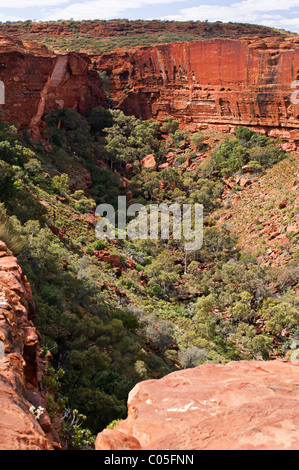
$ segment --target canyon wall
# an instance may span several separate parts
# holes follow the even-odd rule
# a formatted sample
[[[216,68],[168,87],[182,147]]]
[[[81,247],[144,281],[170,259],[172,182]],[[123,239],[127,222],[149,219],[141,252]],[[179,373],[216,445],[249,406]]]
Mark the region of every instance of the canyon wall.
[[[164,44],[151,47],[140,47],[130,50],[120,50],[98,56],[91,56],[92,61],[99,71],[105,71],[110,78],[112,100],[127,114],[132,114],[147,119],[151,118],[162,120],[169,115],[194,128],[217,126],[224,130],[229,130],[229,126],[243,125],[248,127],[253,126],[267,129],[284,128],[290,130],[299,129],[299,98],[296,90],[299,86],[299,37],[285,39],[271,38],[245,37],[238,40],[228,39],[218,39],[180,43]],[[297,131],[289,138],[299,139],[299,135]]]
[[[23,42],[9,36],[0,35],[0,80],[3,84],[5,97],[4,103],[0,105],[1,118],[7,122],[15,121],[19,129],[27,128],[35,138],[39,138],[39,131],[42,124],[41,119],[44,114],[56,108],[70,108],[83,113],[88,109],[105,104],[105,98],[102,89],[102,82],[97,73],[89,69],[90,60],[85,54],[69,53],[61,56],[49,51],[45,46],[30,42]]]
[[[42,359],[40,353],[40,337],[32,322],[35,314],[35,309],[30,286],[19,265],[17,260],[2,241],[0,241],[0,401],[1,405],[0,418],[0,450],[48,450],[60,448],[58,430],[54,428],[46,410],[46,390],[41,382],[48,359]],[[38,416],[38,407],[42,407],[42,415]]]
[[[40,130],[43,125],[41,118],[52,109],[66,107],[84,113],[90,108],[106,105],[101,80],[97,72],[105,71],[110,79],[112,99],[115,105],[125,112],[146,119],[152,118],[163,121],[167,116],[172,116],[193,130],[209,127],[218,127],[220,131],[230,132],[237,125],[252,127],[274,136],[279,136],[295,145],[299,145],[299,37],[285,39],[273,37],[269,38],[245,37],[237,40],[229,39],[217,39],[139,47],[128,50],[120,49],[110,53],[90,55],[73,52],[63,55],[52,53],[43,45],[19,40],[0,33],[0,84],[4,88],[5,102],[0,101],[0,111],[5,121],[15,121],[20,129],[27,128],[36,139],[40,136]]]

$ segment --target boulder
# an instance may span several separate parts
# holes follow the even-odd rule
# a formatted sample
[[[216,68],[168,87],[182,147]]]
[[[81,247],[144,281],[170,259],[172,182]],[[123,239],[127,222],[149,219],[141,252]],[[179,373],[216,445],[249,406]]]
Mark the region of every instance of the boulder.
[[[246,361],[232,362],[225,365],[208,363],[195,368],[175,372],[157,380],[144,381],[136,385],[129,394],[127,419],[118,423],[114,430],[104,431],[97,436],[96,450],[131,450],[136,447],[147,450],[299,450],[299,396],[298,392],[299,364],[278,360],[272,361]]]
[[[140,450],[141,448],[139,441],[133,437],[116,430],[110,429],[105,429],[102,433],[97,436],[96,443],[96,449],[105,450],[116,450],[114,449],[121,450]]]
[[[157,168],[157,163],[155,159],[154,154],[150,154],[146,156],[141,160],[141,167],[146,168]]]
[[[283,199],[279,204],[278,206],[280,210],[281,209],[285,208],[288,202],[288,199]]]
[[[110,254],[110,252],[106,249],[102,250],[97,252],[97,256],[99,260],[104,262],[110,264],[112,268],[116,268],[120,267],[121,264],[120,259],[118,255]]]

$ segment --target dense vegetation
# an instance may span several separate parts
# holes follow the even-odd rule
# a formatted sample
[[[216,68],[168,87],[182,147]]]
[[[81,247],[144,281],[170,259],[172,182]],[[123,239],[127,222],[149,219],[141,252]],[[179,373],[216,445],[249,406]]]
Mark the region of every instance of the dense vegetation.
[[[88,416],[88,426],[95,432],[108,424],[114,419],[125,416],[127,394],[135,383],[145,377],[156,377],[157,372],[162,375],[172,370],[173,364],[157,354],[146,352],[147,339],[137,318],[121,305],[117,293],[114,300],[109,303],[109,292],[103,291],[103,283],[111,284],[112,295],[116,277],[111,268],[103,275],[107,263],[101,263],[93,254],[96,240],[94,228],[90,228],[83,216],[94,208],[95,202],[80,189],[70,190],[72,176],[86,166],[95,169],[93,159],[85,154],[86,136],[78,130],[89,129],[89,124],[75,113],[65,110],[57,114],[63,130],[53,133],[53,116],[48,116],[49,138],[53,145],[53,153],[47,156],[41,145],[32,142],[35,149],[30,148],[18,136],[15,127],[1,123],[1,171],[0,175],[1,207],[0,237],[19,258],[20,263],[31,283],[37,311],[35,323],[41,334],[44,353],[52,352],[54,369],[49,369],[49,380],[56,394],[67,395],[72,408],[77,408]],[[109,169],[101,171],[93,171],[93,192],[97,201],[118,194],[118,178]],[[103,148],[90,133],[90,146],[87,152]],[[55,413],[61,412],[49,396],[49,408],[54,419]],[[78,150],[81,145],[81,154],[77,161],[74,153]],[[107,189],[107,178],[111,183],[111,195]],[[68,166],[70,175],[61,172]],[[106,149],[107,161],[110,157],[110,149]],[[61,406],[65,407],[64,399]]]
[[[239,127],[234,136],[223,141],[202,166],[184,172],[184,164],[188,156],[193,162],[204,148],[202,133],[191,134],[178,129],[178,122],[169,118],[163,125],[126,116],[121,111],[99,108],[91,111],[84,117],[71,110],[62,109],[44,117],[47,127],[47,145],[32,141],[25,131],[21,138],[14,127],[0,122],[0,237],[16,255],[32,286],[36,308],[35,323],[42,336],[43,353],[52,355],[51,365],[44,380],[50,388],[48,408],[53,421],[59,412],[65,415],[65,427],[71,446],[76,448],[92,440],[88,431],[68,430],[68,423],[74,409],[87,416],[86,425],[94,434],[113,421],[125,417],[127,394],[136,382],[165,375],[176,368],[191,367],[209,361],[217,362],[288,355],[295,340],[299,340],[298,296],[294,287],[298,284],[298,267],[292,266],[276,269],[259,265],[256,259],[241,252],[236,246],[236,238],[226,226],[219,227],[213,213],[221,204],[221,197],[224,189],[223,176],[230,176],[247,164],[257,176],[286,156],[271,139]],[[204,245],[199,251],[185,253],[183,241],[171,238],[164,240],[97,240],[91,218],[97,203],[108,202],[117,207],[117,196],[130,189],[133,201],[146,205],[159,202],[198,203],[204,205]],[[158,163],[163,163],[169,153],[176,155],[174,165],[160,170],[141,168],[140,161],[148,153],[153,153]],[[103,250],[118,257],[121,266],[115,266],[103,261],[100,255]],[[128,165],[131,173],[129,187],[123,184]],[[162,140],[160,130],[168,136]],[[183,147],[184,154],[178,152]]]

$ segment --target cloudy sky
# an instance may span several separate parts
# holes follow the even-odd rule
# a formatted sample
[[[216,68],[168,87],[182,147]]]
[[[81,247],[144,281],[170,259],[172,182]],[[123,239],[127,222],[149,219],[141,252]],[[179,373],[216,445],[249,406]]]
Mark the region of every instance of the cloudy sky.
[[[282,28],[299,33],[299,0],[244,0],[240,1],[226,0],[104,0],[0,0],[0,21],[33,19],[37,21],[44,20],[73,19],[77,20],[86,19],[111,19],[116,18],[139,19],[150,19],[154,18],[176,20],[191,20],[228,21],[261,24],[278,28]]]

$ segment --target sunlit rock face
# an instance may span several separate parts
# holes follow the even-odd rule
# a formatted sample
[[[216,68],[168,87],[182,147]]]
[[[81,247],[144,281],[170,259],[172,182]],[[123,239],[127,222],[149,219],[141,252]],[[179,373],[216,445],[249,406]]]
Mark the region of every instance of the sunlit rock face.
[[[99,70],[105,70],[111,81],[112,97],[124,112],[145,118],[156,118],[161,120],[170,115],[191,126],[211,125],[226,126],[232,125],[299,128],[299,101],[296,90],[299,84],[299,51],[299,38],[286,39],[249,37],[236,40],[230,39],[217,39],[158,45],[151,47],[142,47],[129,50],[120,50],[93,57]]]
[[[89,69],[90,60],[85,54],[70,53],[63,55],[58,55],[48,50],[45,46],[32,42],[23,42],[10,36],[6,36],[0,33],[0,104],[1,118],[7,122],[14,121],[19,129],[27,129],[37,138],[42,126],[41,118],[50,111],[56,108],[70,108],[82,113],[91,108],[106,104],[102,88],[102,81],[96,72]]]
[[[141,382],[134,387],[129,396],[128,403],[128,418],[118,423],[115,429],[107,429],[98,435],[96,443],[96,450],[115,450],[119,449],[136,450],[267,450],[299,449],[299,365],[288,362],[276,361],[243,361],[226,364],[204,364],[196,368],[179,371],[168,375],[161,379]]]
[[[48,450],[60,448],[58,432],[54,429],[46,409],[46,396],[41,391],[41,381],[46,362],[40,355],[40,339],[38,331],[34,327],[32,320],[35,314],[35,309],[30,286],[19,265],[17,260],[2,241],[0,241],[0,402],[1,406],[0,417],[0,450]]]

